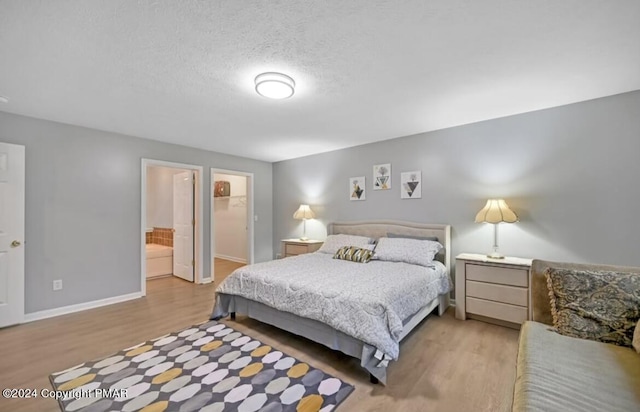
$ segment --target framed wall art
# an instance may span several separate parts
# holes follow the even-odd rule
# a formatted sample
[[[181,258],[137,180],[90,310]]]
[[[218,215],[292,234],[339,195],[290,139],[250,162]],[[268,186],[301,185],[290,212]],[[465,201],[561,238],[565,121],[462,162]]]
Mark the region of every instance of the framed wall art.
[[[386,190],[391,189],[391,164],[383,164],[379,165],[373,165],[373,190]]]
[[[365,176],[361,176],[359,177],[353,177],[349,179],[349,192],[350,200],[355,201],[366,200],[366,183]]]
[[[412,171],[410,172],[405,172],[401,173],[401,199],[421,199],[421,171]]]

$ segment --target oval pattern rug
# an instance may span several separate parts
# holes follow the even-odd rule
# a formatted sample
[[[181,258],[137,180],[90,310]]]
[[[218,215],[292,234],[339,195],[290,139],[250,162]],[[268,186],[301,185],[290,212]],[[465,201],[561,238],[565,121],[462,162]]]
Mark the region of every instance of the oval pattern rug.
[[[209,412],[238,411],[242,412],[317,411],[327,412],[333,410],[355,389],[347,383],[239,332],[218,321],[209,321],[123,350],[107,358],[84,363],[63,371],[50,374],[50,380],[58,396],[61,409],[68,412],[137,411],[200,411]]]

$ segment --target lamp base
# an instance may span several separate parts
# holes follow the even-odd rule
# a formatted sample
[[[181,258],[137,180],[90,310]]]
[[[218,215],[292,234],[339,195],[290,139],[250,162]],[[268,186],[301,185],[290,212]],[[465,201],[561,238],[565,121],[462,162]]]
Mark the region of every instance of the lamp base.
[[[505,256],[497,252],[493,252],[486,255],[486,256],[491,259],[504,259],[505,257]]]

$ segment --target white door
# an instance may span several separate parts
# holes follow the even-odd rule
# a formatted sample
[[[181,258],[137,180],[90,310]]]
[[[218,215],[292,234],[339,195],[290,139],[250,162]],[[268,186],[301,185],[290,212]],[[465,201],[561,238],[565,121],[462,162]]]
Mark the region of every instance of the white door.
[[[173,274],[179,277],[192,282],[194,281],[194,229],[195,225],[194,216],[194,179],[193,172],[184,172],[173,175],[173,226],[174,230],[173,257]]]
[[[25,211],[25,147],[11,144],[0,143],[0,327],[21,323],[24,316],[24,255]]]

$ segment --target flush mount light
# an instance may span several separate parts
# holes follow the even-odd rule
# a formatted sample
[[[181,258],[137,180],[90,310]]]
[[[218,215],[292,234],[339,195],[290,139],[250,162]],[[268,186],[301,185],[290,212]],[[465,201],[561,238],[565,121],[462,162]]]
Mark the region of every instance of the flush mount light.
[[[262,96],[273,99],[285,99],[290,97],[294,94],[295,88],[295,81],[287,75],[275,72],[268,72],[257,75],[255,79],[255,91]]]

